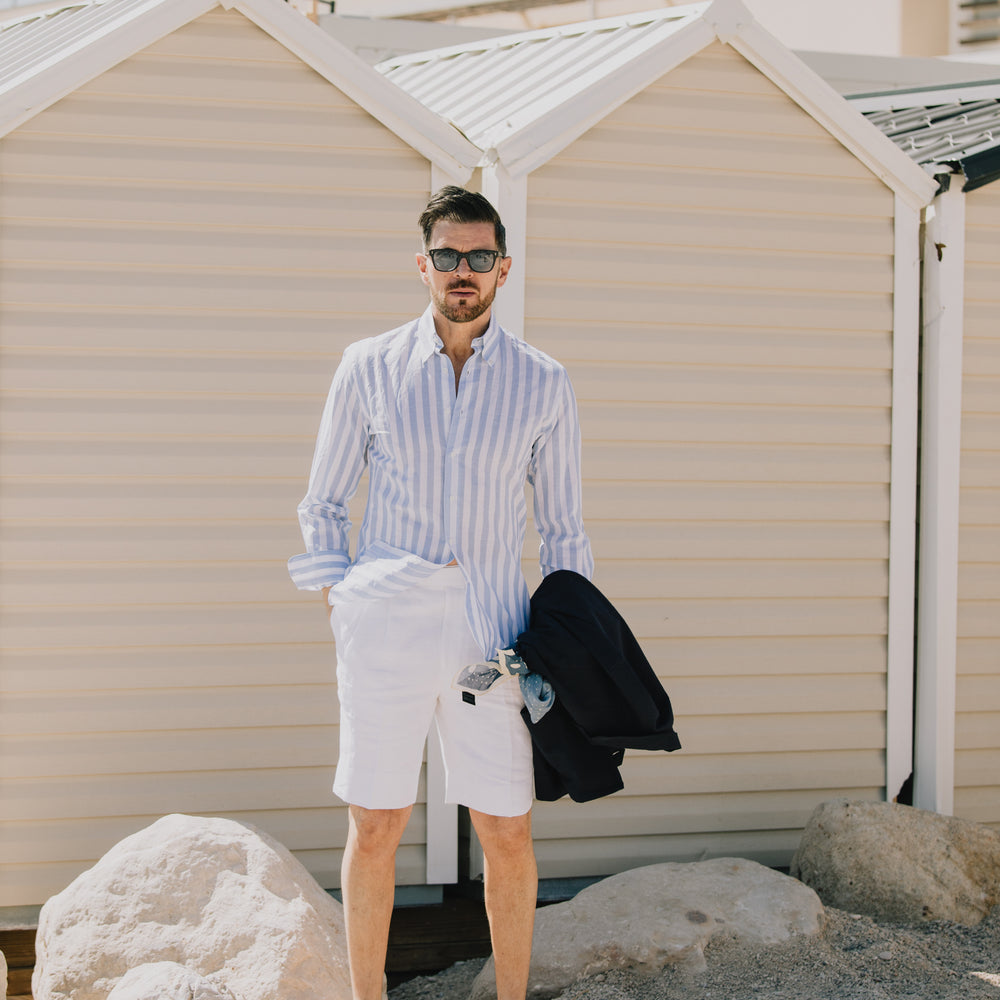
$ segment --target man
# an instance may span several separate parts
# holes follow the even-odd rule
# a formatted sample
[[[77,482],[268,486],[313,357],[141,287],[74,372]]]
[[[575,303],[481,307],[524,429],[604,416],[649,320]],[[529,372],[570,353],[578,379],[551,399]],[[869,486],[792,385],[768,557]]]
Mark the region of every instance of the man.
[[[594,566],[581,515],[580,441],[575,402],[566,371],[552,359],[504,331],[492,315],[492,304],[511,267],[502,222],[487,198],[457,187],[446,187],[433,196],[420,219],[424,247],[415,259],[431,305],[418,320],[348,347],[334,376],[321,424],[307,495],[298,508],[307,552],[289,560],[290,575],[301,589],[321,589],[329,605],[338,655],[337,677],[341,708],[341,744],[334,791],[349,804],[349,835],[341,874],[354,1000],[380,998],[394,890],[394,856],[415,799],[423,747],[432,719],[437,722],[445,765],[447,801],[466,805],[484,850],[486,907],[491,929],[499,1000],[525,1000],[538,879],[531,839],[532,754],[519,685],[512,679],[474,696],[451,683],[464,665],[491,657],[514,641],[528,623],[529,594],[520,566],[526,520],[524,482],[532,482],[542,572],[569,569],[589,577]],[[347,505],[368,465],[369,493],[354,562],[349,558]]]

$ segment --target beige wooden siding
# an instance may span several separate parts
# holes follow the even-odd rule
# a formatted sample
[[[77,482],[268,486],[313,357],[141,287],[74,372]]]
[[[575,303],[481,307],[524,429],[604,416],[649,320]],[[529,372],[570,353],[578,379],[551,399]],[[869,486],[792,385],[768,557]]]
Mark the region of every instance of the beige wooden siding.
[[[285,559],[302,548],[293,509],[304,492],[316,427],[332,372],[347,342],[391,327],[422,310],[426,298],[411,262],[431,178],[428,163],[240,14],[219,12],[194,22],[59,102],[0,142],[0,314],[1,326],[3,689],[0,713],[5,881],[0,905],[40,903],[122,838],[169,811],[222,815],[257,823],[291,847],[325,886],[337,886],[347,818],[330,791],[337,746],[334,652],[318,596],[298,594],[286,575]],[[399,882],[424,882],[424,812],[418,807],[400,855]]]
[[[996,318],[1000,313],[1000,191],[996,184],[971,192],[967,197],[965,316],[962,401],[960,506],[955,787],[955,814],[1000,829],[1000,332]]]
[[[566,800],[537,809],[538,852],[543,876],[600,874],[659,860],[734,854],[787,865],[811,809],[832,796],[884,796],[894,196],[808,116],[732,50],[715,44],[618,109],[529,178],[526,338],[567,363],[577,392],[584,436],[585,512],[597,559],[596,581],[628,619],[672,697],[684,750],[671,755],[629,752],[624,769],[625,792],[581,807]]]

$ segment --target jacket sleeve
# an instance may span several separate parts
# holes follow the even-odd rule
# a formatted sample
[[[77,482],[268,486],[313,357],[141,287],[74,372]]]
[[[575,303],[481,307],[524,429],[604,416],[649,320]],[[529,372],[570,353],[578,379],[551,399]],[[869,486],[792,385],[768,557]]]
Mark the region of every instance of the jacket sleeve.
[[[290,577],[300,590],[318,590],[342,581],[350,565],[349,544],[350,521],[347,506],[356,491],[367,461],[368,441],[368,422],[358,386],[357,370],[352,351],[348,348],[334,376],[322,416],[311,469],[308,491],[297,509],[306,551],[288,560]]]
[[[584,527],[582,508],[581,441],[576,401],[568,375],[561,369],[551,417],[544,432],[534,444],[527,477],[533,488],[535,523],[541,538],[539,562],[543,576],[560,569],[571,570],[589,579],[593,576],[593,560],[590,543]]]

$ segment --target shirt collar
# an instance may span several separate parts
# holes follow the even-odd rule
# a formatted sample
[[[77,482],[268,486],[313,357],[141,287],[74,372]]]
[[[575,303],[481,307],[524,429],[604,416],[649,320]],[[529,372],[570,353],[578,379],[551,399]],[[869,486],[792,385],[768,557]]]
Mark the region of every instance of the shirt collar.
[[[422,359],[426,361],[434,352],[441,352],[445,346],[435,330],[432,307],[429,305],[418,321],[417,336]],[[474,352],[480,354],[483,362],[492,366],[495,361],[500,345],[502,333],[494,311],[492,311],[489,325],[482,335],[472,341]]]

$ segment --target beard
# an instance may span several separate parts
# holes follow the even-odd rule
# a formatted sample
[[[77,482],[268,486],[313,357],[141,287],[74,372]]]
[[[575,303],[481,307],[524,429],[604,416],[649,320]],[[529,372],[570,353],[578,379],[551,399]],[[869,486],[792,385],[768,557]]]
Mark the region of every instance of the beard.
[[[471,282],[459,280],[452,284],[443,292],[433,295],[434,303],[438,311],[443,317],[451,322],[460,323],[469,323],[479,318],[489,310],[494,300],[497,289],[497,280],[491,287],[480,293],[479,298],[451,304],[447,299],[448,292],[458,289],[469,289],[479,292],[478,287]]]

